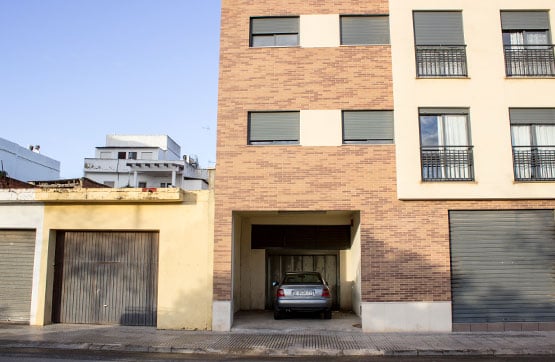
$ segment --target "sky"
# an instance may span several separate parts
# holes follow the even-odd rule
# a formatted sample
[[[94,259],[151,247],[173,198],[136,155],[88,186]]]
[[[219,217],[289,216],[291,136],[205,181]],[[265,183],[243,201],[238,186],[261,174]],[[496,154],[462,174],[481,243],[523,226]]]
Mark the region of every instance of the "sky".
[[[105,145],[106,134],[145,134],[168,135],[180,145],[182,154],[197,154],[201,167],[213,167],[215,163],[220,0],[0,0],[0,137],[23,146],[40,145],[41,154],[61,161],[61,178],[83,177],[83,158],[94,157],[95,147]]]

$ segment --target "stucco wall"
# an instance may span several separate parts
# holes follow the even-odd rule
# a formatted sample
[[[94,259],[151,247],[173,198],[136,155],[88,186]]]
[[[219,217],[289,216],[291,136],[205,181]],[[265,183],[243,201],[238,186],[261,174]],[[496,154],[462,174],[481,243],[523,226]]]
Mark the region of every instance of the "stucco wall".
[[[501,29],[500,11],[513,9],[526,10],[551,10],[551,27],[555,26],[555,6],[553,0],[490,0],[486,1],[466,0],[447,1],[435,0],[390,0],[390,16],[393,83],[395,110],[395,138],[397,157],[398,195],[400,199],[469,199],[492,198],[500,199],[517,198],[551,198],[555,193],[555,183],[532,183],[514,182],[509,115],[509,107],[555,107],[555,82],[548,78],[511,78],[505,76],[504,56]],[[470,136],[474,150],[475,182],[421,182],[418,107],[448,107],[469,108]],[[464,37],[467,47],[468,79],[416,79],[416,73],[412,10],[451,10],[462,11]]]
[[[51,288],[52,280],[44,277],[52,274],[51,267],[52,263],[45,262],[52,257],[55,240],[53,230],[100,230],[159,231],[158,329],[194,329],[205,330],[211,328],[213,225],[213,200],[210,191],[201,191],[192,193],[188,193],[189,197],[182,203],[158,204],[117,204],[113,203],[97,204],[78,202],[46,205],[44,212],[43,246],[39,304],[45,308],[38,313],[38,320],[50,321],[51,310]]]

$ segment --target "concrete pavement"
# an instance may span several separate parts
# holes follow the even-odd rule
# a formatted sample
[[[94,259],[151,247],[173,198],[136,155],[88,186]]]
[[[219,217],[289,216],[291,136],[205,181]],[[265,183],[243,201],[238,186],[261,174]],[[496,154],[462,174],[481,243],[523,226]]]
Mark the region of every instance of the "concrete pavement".
[[[423,333],[392,333],[368,334],[362,333],[356,316],[336,312],[331,322],[312,318],[289,319],[274,322],[269,313],[245,314],[237,316],[234,329],[230,332],[158,330],[153,327],[141,327],[55,324],[42,327],[0,324],[0,348],[48,348],[59,349],[175,353],[198,353],[255,356],[395,356],[486,355],[490,356],[507,355],[555,355],[555,332]]]

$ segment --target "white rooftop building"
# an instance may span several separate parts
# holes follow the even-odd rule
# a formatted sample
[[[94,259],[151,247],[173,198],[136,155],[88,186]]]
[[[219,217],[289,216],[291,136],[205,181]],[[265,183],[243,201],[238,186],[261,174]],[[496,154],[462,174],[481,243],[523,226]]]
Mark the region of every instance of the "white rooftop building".
[[[179,187],[186,190],[208,189],[208,171],[199,167],[196,158],[188,156],[181,156],[181,147],[167,135],[106,135],[106,146],[96,147],[95,158],[84,158],[84,176],[97,182],[116,188],[128,187],[149,188]]]
[[[60,178],[60,162],[49,157],[39,154],[40,146],[30,146],[27,148],[2,138],[0,138],[0,171],[5,171],[9,177],[23,181],[33,181],[54,180]]]

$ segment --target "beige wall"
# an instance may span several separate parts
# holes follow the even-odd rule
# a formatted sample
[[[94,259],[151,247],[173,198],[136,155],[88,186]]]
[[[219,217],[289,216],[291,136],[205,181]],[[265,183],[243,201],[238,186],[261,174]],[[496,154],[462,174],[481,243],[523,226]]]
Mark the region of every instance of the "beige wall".
[[[510,107],[555,107],[555,82],[551,79],[510,79],[505,77],[500,17],[500,10],[513,9],[550,9],[552,28],[555,24],[555,3],[551,0],[490,0],[486,1],[464,0],[443,1],[439,0],[390,0],[390,18],[393,67],[395,115],[395,138],[397,158],[398,194],[399,199],[478,199],[485,198],[500,199],[523,198],[529,199],[552,198],[555,193],[555,183],[516,183],[513,176],[512,153],[508,111]],[[422,182],[420,171],[418,107],[469,107],[470,114],[471,143],[474,147],[475,182]],[[462,10],[465,42],[467,46],[468,79],[416,79],[412,10],[451,10]]]
[[[341,110],[301,110],[300,115],[300,144],[304,146],[340,146],[342,143],[342,115]]]
[[[300,47],[336,47],[340,45],[340,35],[339,14],[324,15],[300,15]]]
[[[51,314],[53,250],[55,246],[55,230],[122,230],[137,231],[146,230],[159,232],[158,329],[210,329],[212,324],[211,317],[213,258],[213,200],[211,191],[186,192],[186,200],[182,202],[162,203],[92,203],[78,202],[51,204],[46,204],[44,218],[42,263],[39,304],[45,307],[38,311],[37,319],[49,323]]]

